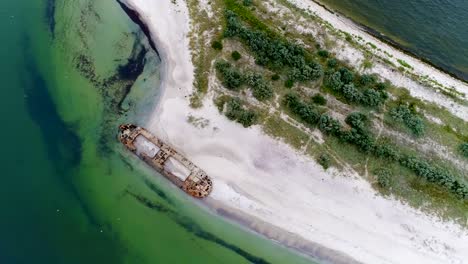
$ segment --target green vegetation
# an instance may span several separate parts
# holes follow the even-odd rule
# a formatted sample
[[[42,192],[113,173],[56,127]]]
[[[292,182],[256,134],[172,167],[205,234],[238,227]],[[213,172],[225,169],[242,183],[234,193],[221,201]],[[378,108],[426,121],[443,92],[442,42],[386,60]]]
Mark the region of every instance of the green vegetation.
[[[376,77],[372,75],[365,75],[359,76],[347,68],[343,67],[336,71],[330,70],[326,72],[324,84],[329,90],[339,98],[344,98],[346,102],[371,107],[377,107],[384,103],[388,96],[387,92],[385,90],[386,86],[381,83],[377,83]]]
[[[229,98],[226,102],[226,109],[225,113],[226,117],[237,122],[241,124],[245,127],[248,127],[252,125],[256,122],[258,117],[256,113],[252,110],[246,109],[246,108],[243,103],[239,98]]]
[[[253,4],[252,0],[243,0],[243,5],[246,6],[251,6]]]
[[[414,68],[405,61],[400,59],[399,59],[397,59],[398,63],[402,66],[409,69],[410,69]]]
[[[316,53],[321,57],[324,58],[328,58],[330,55],[328,51],[326,50],[320,50]]]
[[[237,51],[233,51],[231,54],[232,59],[236,61],[240,59],[241,58],[241,54]]]
[[[211,47],[216,50],[221,50],[223,49],[223,45],[221,41],[213,41]]]
[[[221,75],[222,84],[228,89],[231,90],[239,90],[240,88],[244,83],[244,79],[241,72],[236,68],[226,61],[217,61],[215,66],[217,70]]]
[[[360,152],[373,155],[380,158],[384,158],[390,161],[396,161],[402,166],[410,170],[418,176],[440,187],[448,190],[461,199],[468,199],[468,184],[465,180],[446,169],[437,165],[432,165],[427,161],[421,158],[401,152],[398,147],[392,144],[379,144],[368,129],[368,120],[367,116],[361,113],[352,113],[346,118],[346,122],[352,129],[343,129],[341,123],[326,114],[319,114],[319,111],[312,106],[301,101],[298,95],[293,93],[288,93],[285,97],[283,102],[295,115],[299,116],[302,121],[312,126],[317,126],[326,135],[338,137],[342,141],[354,145]]]
[[[400,106],[394,108],[390,110],[389,114],[395,121],[403,123],[414,135],[419,136],[423,135],[424,133],[424,123],[422,119],[416,114],[414,109],[410,109],[407,105],[398,105]]]
[[[388,169],[384,168],[379,168],[381,169],[377,169],[374,173],[377,177],[377,182],[380,187],[386,189],[390,187],[391,183],[391,173]]]
[[[333,68],[337,66],[338,64],[337,60],[334,58],[332,58],[327,61],[327,65],[329,68]]]
[[[230,10],[226,10],[226,18],[227,24],[224,33],[224,37],[232,38],[236,37],[249,47],[251,51],[255,56],[256,63],[261,66],[265,66],[273,70],[280,70],[287,68],[288,72],[288,76],[291,81],[313,81],[317,80],[322,76],[323,72],[321,65],[313,60],[312,56],[305,49],[282,38],[265,29],[264,25],[257,23],[262,30],[255,30],[242,24],[236,14]]]
[[[294,85],[294,81],[290,79],[289,79],[285,81],[284,86],[287,88],[292,88]]]
[[[330,166],[331,160],[328,154],[324,153],[326,154],[322,154],[318,157],[317,161],[325,170],[329,168]]]
[[[327,101],[326,98],[325,98],[320,94],[319,93],[315,94],[312,98],[312,102],[318,105],[326,105]]]
[[[225,7],[225,24],[221,37],[226,43],[239,42],[243,45],[242,56],[254,56],[257,66],[248,66],[247,61],[235,62],[234,52],[226,54],[210,49],[215,58],[232,56],[231,64],[226,64],[217,69],[218,77],[226,88],[246,96],[242,89],[248,88],[259,101],[274,98],[274,90],[282,99],[281,112],[289,115],[293,122],[268,108],[276,108],[275,104],[260,104],[256,110],[260,115],[248,108],[246,104],[229,96],[215,101],[218,108],[230,118],[246,126],[260,122],[265,133],[281,139],[298,149],[303,149],[326,168],[332,153],[337,166],[347,163],[363,175],[368,172],[374,175],[376,188],[385,193],[390,192],[416,206],[435,208],[445,216],[458,217],[468,210],[468,184],[453,164],[439,159],[431,153],[419,152],[401,144],[398,134],[376,134],[378,127],[370,126],[383,116],[384,131],[388,129],[403,129],[417,136],[425,135],[443,145],[458,151],[464,156],[468,156],[467,130],[451,115],[442,114],[437,107],[404,94],[405,89],[396,88],[387,81],[381,83],[375,75],[361,74],[357,71],[373,67],[371,53],[367,53],[361,65],[352,65],[336,59],[333,54],[326,51],[330,46],[320,47],[312,35],[302,36],[291,31],[281,35],[287,27],[279,26],[278,31],[268,25],[272,18],[266,15],[261,2],[256,2],[257,7],[246,7],[241,0],[225,0],[218,11]],[[310,136],[307,129],[318,129],[325,135],[323,144],[318,144]],[[445,125],[426,122],[418,112],[423,112],[441,120]],[[398,60],[402,72],[412,68],[408,63]],[[333,118],[347,115],[345,122]],[[307,128],[295,125],[295,121],[301,121]],[[375,58],[392,64],[387,58]],[[297,43],[302,43],[313,48],[307,49]],[[345,34],[351,43],[354,36]],[[257,69],[253,73],[248,67]],[[328,100],[332,96],[339,100]],[[250,116],[243,112],[250,111]],[[465,145],[462,151],[462,141]]]
[[[253,96],[259,101],[263,101],[269,99],[273,96],[273,91],[270,84],[264,79],[262,75],[251,71],[246,73],[242,72],[228,62],[223,60],[219,60],[221,61],[217,61],[215,66],[218,72],[221,76],[222,83],[227,89],[235,91],[239,91],[242,87],[245,84],[251,87]]]
[[[462,143],[459,147],[459,150],[462,155],[466,158],[468,158],[468,142],[464,142],[466,143]]]
[[[285,142],[298,149],[304,145],[309,139],[309,135],[298,128],[281,119],[280,117],[276,116],[269,116],[263,126],[264,132],[274,137],[280,138],[284,140]]]
[[[255,98],[260,101],[263,101],[272,98],[273,94],[273,91],[270,84],[264,79],[262,75],[252,72],[250,72],[245,75],[245,81],[252,89],[252,93]]]

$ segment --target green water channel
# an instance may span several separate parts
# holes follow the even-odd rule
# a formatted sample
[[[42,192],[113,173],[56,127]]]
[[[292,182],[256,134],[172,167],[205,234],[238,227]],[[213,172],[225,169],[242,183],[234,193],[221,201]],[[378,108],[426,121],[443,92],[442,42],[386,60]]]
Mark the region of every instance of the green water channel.
[[[116,125],[124,121],[144,123],[158,96],[159,60],[156,53],[148,48],[147,40],[114,1],[92,0],[59,1],[47,0],[7,0],[0,11],[2,47],[1,51],[2,95],[1,113],[2,119],[2,167],[0,191],[0,263],[263,263],[308,263],[312,261],[201,210],[193,201],[145,166],[122,148],[116,139]]]

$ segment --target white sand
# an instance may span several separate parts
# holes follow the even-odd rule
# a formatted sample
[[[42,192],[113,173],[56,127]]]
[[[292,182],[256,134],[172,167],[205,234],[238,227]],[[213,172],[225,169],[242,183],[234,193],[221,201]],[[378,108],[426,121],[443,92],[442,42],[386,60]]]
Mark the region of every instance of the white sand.
[[[220,115],[212,102],[212,94],[206,95],[202,109],[193,110],[189,106],[188,96],[193,90],[193,72],[187,36],[189,27],[187,7],[179,0],[177,7],[168,0],[127,0],[129,7],[138,11],[149,26],[161,57],[163,67],[161,88],[165,90],[147,128],[186,155],[213,178],[214,189],[210,199],[227,208],[232,207],[287,231],[349,255],[359,261],[368,263],[465,263],[468,259],[468,234],[454,223],[444,223],[391,199],[385,199],[377,195],[366,182],[356,175],[346,176],[332,176],[333,172],[326,173],[313,160],[297,154],[293,149],[266,136],[257,127],[246,129]],[[196,127],[186,121],[188,116],[199,117],[209,120],[209,125],[202,127]]]

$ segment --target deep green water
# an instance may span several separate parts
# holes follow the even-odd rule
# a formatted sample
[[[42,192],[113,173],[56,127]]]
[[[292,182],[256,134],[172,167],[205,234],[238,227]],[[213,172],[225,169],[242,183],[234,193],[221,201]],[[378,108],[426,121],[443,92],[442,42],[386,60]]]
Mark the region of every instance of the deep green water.
[[[0,263],[186,263],[309,263],[304,258],[201,210],[183,194],[143,165],[120,146],[116,139],[116,125],[123,121],[143,123],[145,114],[152,108],[158,92],[159,62],[157,55],[146,47],[145,38],[114,1],[94,0],[57,1],[49,0],[10,0],[4,2],[0,10],[2,98],[1,108],[2,167],[0,191]]]
[[[468,1],[464,0],[319,0],[319,1],[360,23],[377,30],[418,56],[426,59],[463,79],[468,81]]]

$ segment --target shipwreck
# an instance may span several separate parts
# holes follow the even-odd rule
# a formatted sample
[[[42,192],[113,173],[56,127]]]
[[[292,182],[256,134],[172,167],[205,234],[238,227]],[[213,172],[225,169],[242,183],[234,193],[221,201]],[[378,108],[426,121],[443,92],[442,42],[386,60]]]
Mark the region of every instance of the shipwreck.
[[[212,189],[212,181],[208,175],[201,169],[178,152],[173,148],[159,139],[143,128],[132,124],[123,124],[119,126],[119,140],[131,151],[170,181],[191,196],[198,198],[203,198],[209,195]]]

